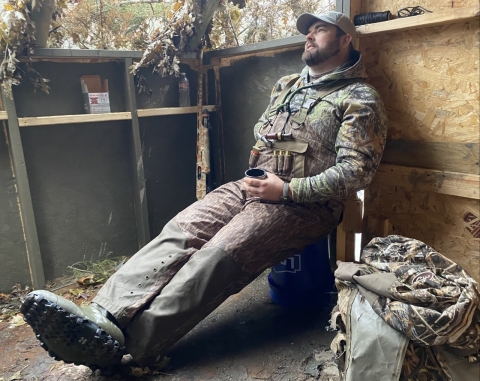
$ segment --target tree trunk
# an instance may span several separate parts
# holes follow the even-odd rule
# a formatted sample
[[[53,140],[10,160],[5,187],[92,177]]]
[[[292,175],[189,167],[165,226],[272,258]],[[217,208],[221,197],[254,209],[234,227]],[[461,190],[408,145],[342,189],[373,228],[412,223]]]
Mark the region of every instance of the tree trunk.
[[[34,21],[36,30],[35,35],[36,43],[39,48],[45,48],[49,33],[50,25],[52,20],[52,16],[54,5],[55,0],[42,0],[41,4],[43,4],[39,10],[33,10],[30,16],[32,21]]]

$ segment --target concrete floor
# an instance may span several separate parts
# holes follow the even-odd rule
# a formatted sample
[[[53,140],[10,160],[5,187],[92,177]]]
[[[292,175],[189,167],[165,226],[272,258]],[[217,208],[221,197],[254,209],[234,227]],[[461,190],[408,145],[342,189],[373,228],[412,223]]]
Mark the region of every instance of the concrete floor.
[[[143,380],[196,381],[208,380],[215,381],[254,381],[258,380],[285,381],[339,381],[329,346],[336,332],[326,332],[331,306],[326,306],[323,310],[311,311],[296,311],[288,310],[271,303],[266,273],[238,294],[231,297],[172,348],[169,355],[170,359],[169,365],[160,372],[128,366],[120,366],[108,374],[100,371],[93,372],[87,367],[70,365],[54,361],[39,345],[31,329],[27,325],[11,328],[9,323],[5,322],[0,323],[0,381],[26,380],[30,381],[58,380],[72,381]]]

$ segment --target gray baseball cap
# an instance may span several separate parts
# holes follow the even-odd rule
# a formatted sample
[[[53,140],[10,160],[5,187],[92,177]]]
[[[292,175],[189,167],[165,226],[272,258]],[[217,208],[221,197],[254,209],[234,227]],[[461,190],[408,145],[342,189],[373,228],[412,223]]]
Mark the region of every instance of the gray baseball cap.
[[[355,45],[356,35],[356,27],[348,17],[342,13],[333,11],[330,11],[319,15],[315,15],[307,13],[301,14],[297,20],[297,29],[301,34],[306,35],[309,33],[308,29],[317,21],[323,21],[327,23],[332,24],[337,26],[346,33],[352,36],[352,44]]]

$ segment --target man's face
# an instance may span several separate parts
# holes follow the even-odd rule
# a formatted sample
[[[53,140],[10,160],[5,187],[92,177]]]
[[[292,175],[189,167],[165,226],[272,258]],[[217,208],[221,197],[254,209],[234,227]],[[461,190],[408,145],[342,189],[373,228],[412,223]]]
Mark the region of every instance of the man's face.
[[[340,52],[340,38],[336,36],[337,31],[335,26],[321,21],[316,21],[309,29],[309,33],[306,37],[307,41],[305,45],[305,50],[302,55],[302,59],[308,67],[314,66],[326,61],[335,56]]]

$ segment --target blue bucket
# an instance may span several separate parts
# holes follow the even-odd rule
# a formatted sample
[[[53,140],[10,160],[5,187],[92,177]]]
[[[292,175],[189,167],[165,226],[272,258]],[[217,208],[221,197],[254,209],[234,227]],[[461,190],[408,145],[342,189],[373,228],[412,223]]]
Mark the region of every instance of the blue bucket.
[[[272,267],[271,272],[268,277],[270,289],[270,295],[273,302],[287,308],[306,309],[320,308],[331,300],[334,287],[334,277],[331,271],[330,266],[328,243],[328,237],[315,244],[311,245],[305,248],[302,252],[287,259]]]

